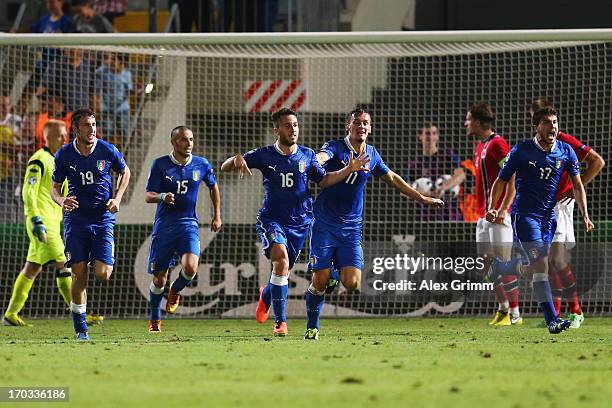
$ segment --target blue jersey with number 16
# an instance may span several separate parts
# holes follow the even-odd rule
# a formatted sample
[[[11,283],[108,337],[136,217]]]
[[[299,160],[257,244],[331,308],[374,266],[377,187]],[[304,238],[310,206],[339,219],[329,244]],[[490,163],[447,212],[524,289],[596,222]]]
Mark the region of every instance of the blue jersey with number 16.
[[[210,188],[216,184],[216,179],[212,166],[206,158],[192,155],[184,166],[171,154],[156,159],[152,164],[146,188],[146,192],[167,193],[174,193],[174,205],[163,202],[158,203],[155,219],[153,234],[157,233],[160,229],[164,231],[171,229],[177,226],[183,226],[187,224],[193,224],[198,225],[198,220],[196,212],[196,206],[199,188],[202,181]]]
[[[111,169],[117,173],[123,173],[126,166],[125,162],[121,154],[115,146],[102,140],[96,139],[92,150],[88,156],[83,156],[76,148],[76,138],[72,143],[65,145],[59,149],[55,156],[55,168],[53,174],[53,182],[62,183],[68,178],[68,196],[75,196],[79,205],[78,209],[65,213],[64,218],[66,222],[77,222],[81,224],[92,224],[109,221],[114,222],[116,218],[114,214],[107,210],[106,204],[111,197],[113,184],[110,172]]]

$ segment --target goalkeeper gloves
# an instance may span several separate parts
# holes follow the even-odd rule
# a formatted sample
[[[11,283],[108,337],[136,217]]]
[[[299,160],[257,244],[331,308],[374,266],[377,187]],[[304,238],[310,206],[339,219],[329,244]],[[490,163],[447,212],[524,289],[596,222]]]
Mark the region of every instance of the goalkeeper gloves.
[[[40,241],[44,243],[47,243],[47,230],[45,226],[41,217],[39,216],[33,216],[31,220],[32,226],[32,232],[35,237]]]

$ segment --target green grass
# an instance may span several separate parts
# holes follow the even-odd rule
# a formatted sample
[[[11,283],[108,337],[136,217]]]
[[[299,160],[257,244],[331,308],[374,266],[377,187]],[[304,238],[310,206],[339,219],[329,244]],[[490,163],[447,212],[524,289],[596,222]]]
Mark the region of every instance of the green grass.
[[[582,328],[553,336],[544,329],[535,327],[538,320],[529,318],[522,327],[491,328],[485,319],[446,318],[447,319],[324,319],[321,339],[317,342],[303,341],[304,321],[295,319],[289,322],[290,336],[283,339],[271,337],[271,323],[259,325],[249,320],[166,320],[161,334],[153,335],[146,332],[146,322],[134,320],[109,320],[91,329],[92,342],[78,345],[72,339],[71,324],[68,320],[34,321],[35,328],[0,328],[0,386],[70,386],[70,406],[163,407],[274,406],[337,407],[395,406],[410,407],[444,406],[450,408],[486,406],[491,407],[607,407],[612,399],[612,320],[603,318],[588,318]],[[47,404],[20,404],[40,407]]]

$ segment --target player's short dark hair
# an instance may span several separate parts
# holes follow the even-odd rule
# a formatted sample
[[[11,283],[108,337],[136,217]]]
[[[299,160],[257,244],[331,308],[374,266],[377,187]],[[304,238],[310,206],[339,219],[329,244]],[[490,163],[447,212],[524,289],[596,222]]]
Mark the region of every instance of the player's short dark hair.
[[[345,119],[345,125],[347,126],[356,118],[360,116],[365,113],[371,116],[372,116],[370,112],[368,110],[366,106],[362,105],[357,105],[348,113]]]
[[[552,99],[551,99],[547,97],[542,97],[544,98],[539,98],[535,100],[530,104],[529,109],[531,113],[532,114],[541,109],[547,107],[552,107],[553,105]]]
[[[170,137],[171,139],[177,136],[182,131],[188,131],[186,130],[192,131],[187,126],[183,125],[179,125],[172,129],[170,133]]]
[[[553,115],[558,117],[558,113],[556,109],[552,106],[545,106],[535,111],[534,112],[532,118],[532,123],[534,126],[538,126],[541,122],[545,116]]]
[[[423,133],[423,129],[431,128],[434,127],[438,129],[439,129],[439,127],[437,123],[430,121],[426,122],[425,121],[419,129],[418,132],[419,135]]]
[[[275,128],[278,128],[280,125],[280,119],[285,116],[292,115],[297,116],[296,112],[292,110],[289,108],[282,108],[277,111],[271,114],[271,120],[273,123]]]
[[[469,112],[471,115],[472,119],[480,121],[482,127],[486,129],[490,128],[494,120],[494,113],[489,103],[482,101],[474,103],[470,108]]]
[[[93,110],[89,108],[79,108],[72,113],[71,120],[71,125],[72,129],[78,129],[78,125],[81,118],[93,116],[95,119],[95,114]]]

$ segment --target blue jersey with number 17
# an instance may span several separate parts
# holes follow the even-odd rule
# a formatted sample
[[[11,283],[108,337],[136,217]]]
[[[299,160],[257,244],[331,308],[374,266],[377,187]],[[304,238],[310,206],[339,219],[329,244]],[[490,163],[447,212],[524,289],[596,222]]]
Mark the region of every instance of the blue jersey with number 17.
[[[126,166],[125,162],[121,154],[115,146],[102,140],[96,139],[93,148],[88,156],[83,156],[77,149],[75,140],[59,149],[55,156],[55,166],[52,178],[55,183],[63,183],[66,178],[68,182],[68,196],[75,196],[79,205],[78,209],[64,213],[65,222],[77,222],[84,225],[107,222],[115,222],[115,214],[107,210],[106,204],[111,197],[113,184],[110,172],[111,169],[117,173],[123,173]]]
[[[252,150],[245,154],[244,158],[249,168],[260,170],[263,176],[263,183],[265,195],[258,217],[261,222],[276,222],[285,227],[298,229],[311,224],[313,218],[312,205],[312,200],[308,187],[308,179],[318,183],[324,178],[325,172],[316,159],[316,154],[312,149],[297,145],[297,149],[294,154],[286,155],[275,144]]]
[[[534,138],[520,143],[511,150],[498,177],[507,183],[516,172],[516,197],[512,209],[512,213],[541,218],[553,217],[556,201],[556,194],[561,176],[565,170],[571,176],[580,175],[580,164],[574,151],[569,144],[556,140],[550,152],[546,152]]]
[[[322,190],[315,201],[314,209],[316,223],[322,222],[330,226],[342,229],[361,229],[363,221],[363,194],[366,183],[371,174],[377,177],[383,176],[388,173],[389,169],[374,146],[366,144],[364,153],[370,157],[370,161],[366,167],[369,168],[369,172],[363,171],[353,172],[343,181]],[[320,151],[330,156],[324,167],[327,172],[337,171],[348,164],[351,154],[356,158],[358,154],[349,142],[349,137],[342,139],[330,141],[324,144]]]
[[[178,226],[183,227],[190,224],[198,225],[198,220],[196,212],[196,206],[199,188],[202,181],[210,188],[216,184],[216,180],[212,166],[206,158],[192,155],[184,165],[178,162],[172,154],[155,159],[152,165],[146,187],[146,192],[167,193],[174,193],[174,205],[163,202],[158,203],[155,219],[153,234],[159,231],[166,231]]]

